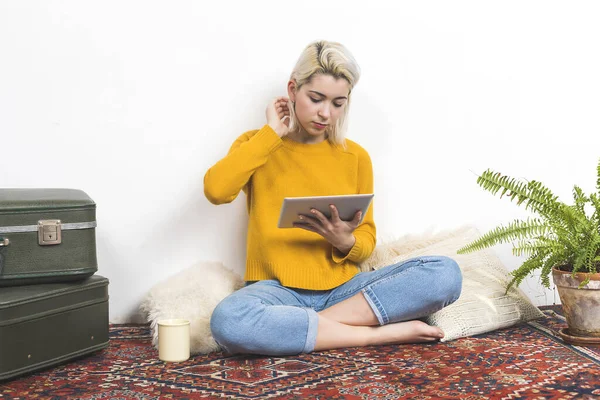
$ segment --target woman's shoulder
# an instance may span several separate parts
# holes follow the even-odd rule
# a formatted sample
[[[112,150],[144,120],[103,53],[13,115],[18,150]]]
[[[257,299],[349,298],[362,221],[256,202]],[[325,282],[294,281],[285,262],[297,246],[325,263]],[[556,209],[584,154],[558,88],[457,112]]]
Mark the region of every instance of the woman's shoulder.
[[[266,124],[263,125],[263,126],[257,129],[254,129],[246,131],[239,136],[238,139],[243,139],[247,140],[251,138],[261,132],[265,135],[277,135],[275,131],[272,129],[270,125]]]
[[[345,138],[346,147],[345,151],[351,153],[355,154],[360,158],[365,158],[370,159],[369,153],[366,149],[356,142],[350,139]]]
[[[248,141],[259,132],[264,129],[268,129],[266,128],[268,127],[264,126],[262,128],[249,130],[244,132],[236,138],[233,144],[234,145],[238,145],[241,143]]]

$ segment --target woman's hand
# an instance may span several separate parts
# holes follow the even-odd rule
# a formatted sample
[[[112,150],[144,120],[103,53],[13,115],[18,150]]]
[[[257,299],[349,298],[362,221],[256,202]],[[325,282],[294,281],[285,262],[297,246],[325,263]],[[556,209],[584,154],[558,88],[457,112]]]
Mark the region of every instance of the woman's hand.
[[[295,222],[293,226],[316,233],[322,236],[343,254],[347,254],[354,245],[356,240],[352,232],[358,227],[362,214],[361,210],[357,212],[352,221],[344,221],[340,219],[338,211],[334,205],[330,205],[331,211],[331,218],[329,219],[319,211],[315,209],[311,209],[312,216],[303,215],[299,215],[300,222]]]
[[[281,138],[287,135],[289,131],[290,119],[290,111],[288,106],[289,98],[282,96],[272,100],[267,107],[266,112],[267,123]]]

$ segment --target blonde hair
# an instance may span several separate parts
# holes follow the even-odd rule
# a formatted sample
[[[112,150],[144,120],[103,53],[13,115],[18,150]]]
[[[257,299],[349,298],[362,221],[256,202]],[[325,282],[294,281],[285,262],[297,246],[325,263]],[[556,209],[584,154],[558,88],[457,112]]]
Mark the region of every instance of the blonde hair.
[[[358,81],[360,76],[360,69],[356,61],[348,49],[339,43],[320,40],[311,43],[303,50],[289,78],[296,81],[296,90],[300,89],[301,86],[311,81],[312,77],[319,74],[330,75],[337,79],[342,78],[346,80],[350,85],[350,90],[348,94],[348,99],[346,103],[342,114],[335,125],[329,127],[327,139],[330,143],[340,145],[345,148],[345,137],[348,125],[348,115],[352,90]],[[290,107],[290,132],[299,131],[300,125],[295,112],[294,107]]]

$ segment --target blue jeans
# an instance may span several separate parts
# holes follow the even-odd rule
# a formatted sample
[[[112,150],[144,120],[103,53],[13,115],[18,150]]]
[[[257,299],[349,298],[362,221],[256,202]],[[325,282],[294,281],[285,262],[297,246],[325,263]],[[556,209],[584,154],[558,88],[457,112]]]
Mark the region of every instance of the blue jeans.
[[[456,301],[460,295],[462,284],[461,272],[456,262],[448,257],[438,256],[423,256],[398,263],[373,271],[359,273],[347,282],[331,290],[308,290],[283,287],[277,280],[266,280],[252,283],[233,293],[221,301],[214,310],[210,321],[212,334],[216,342],[229,354],[242,353],[272,355],[289,355],[313,352],[316,342],[318,322],[318,312],[362,292],[381,325],[403,321],[421,319]]]

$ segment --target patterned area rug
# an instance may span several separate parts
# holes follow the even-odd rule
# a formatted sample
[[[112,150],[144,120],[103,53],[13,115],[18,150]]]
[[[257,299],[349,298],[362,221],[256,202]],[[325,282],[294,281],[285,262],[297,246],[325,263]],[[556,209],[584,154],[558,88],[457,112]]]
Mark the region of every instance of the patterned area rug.
[[[198,399],[203,398],[248,399],[262,398],[281,399],[395,399],[399,398],[442,399],[512,398],[581,399],[600,398],[600,349],[565,345],[555,332],[566,325],[558,307],[544,309],[546,319],[478,336],[444,343],[356,348],[323,352],[284,358],[239,356],[227,357],[220,353],[194,357],[183,363],[164,363],[157,359],[157,352],[151,345],[150,333],[147,326],[111,326],[110,347],[83,359],[0,385],[0,399]]]

